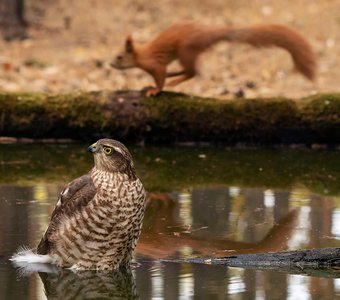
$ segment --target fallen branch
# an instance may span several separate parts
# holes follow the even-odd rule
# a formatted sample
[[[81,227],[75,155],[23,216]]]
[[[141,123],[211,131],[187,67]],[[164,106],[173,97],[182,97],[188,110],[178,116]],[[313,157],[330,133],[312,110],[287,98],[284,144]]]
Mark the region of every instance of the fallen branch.
[[[340,94],[331,94],[319,95],[309,98],[292,100],[283,98],[265,99],[252,99],[222,100],[203,98],[182,94],[165,92],[154,98],[145,98],[140,92],[132,91],[125,92],[109,92],[77,93],[64,95],[0,93],[0,136],[7,136],[39,138],[66,138],[87,140],[100,136],[112,136],[123,141],[136,141],[172,143],[204,142],[234,144],[238,143],[257,144],[292,144],[296,143],[340,145]]]
[[[193,258],[181,260],[177,262],[197,263],[201,264],[222,265],[230,267],[235,267],[251,269],[268,269],[299,274],[306,274],[316,276],[321,276],[340,277],[340,248],[321,248],[323,249],[301,250],[269,253],[251,254],[244,254],[226,257],[216,258]]]

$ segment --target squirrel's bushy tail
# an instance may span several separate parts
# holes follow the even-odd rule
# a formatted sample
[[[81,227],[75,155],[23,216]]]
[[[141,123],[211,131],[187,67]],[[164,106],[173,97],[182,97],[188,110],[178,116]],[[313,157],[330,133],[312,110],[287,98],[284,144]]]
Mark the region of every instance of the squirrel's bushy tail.
[[[272,24],[265,24],[263,25],[259,25],[241,28],[229,28],[227,34],[227,40],[233,42],[231,41],[246,43],[256,47],[269,47],[274,46],[286,49],[291,55],[295,65],[296,69],[309,79],[314,81],[316,74],[317,65],[315,56],[310,45],[305,38],[294,30],[282,25]]]

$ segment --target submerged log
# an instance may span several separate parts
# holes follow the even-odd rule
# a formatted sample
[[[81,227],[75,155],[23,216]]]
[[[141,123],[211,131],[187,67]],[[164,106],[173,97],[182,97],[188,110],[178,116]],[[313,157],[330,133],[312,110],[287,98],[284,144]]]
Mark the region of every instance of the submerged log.
[[[224,265],[230,267],[234,267],[256,269],[266,269],[282,271],[298,274],[306,274],[316,276],[321,276],[340,277],[340,248],[320,248],[322,249],[300,250],[268,253],[250,254],[243,254],[225,257],[215,258],[194,258],[179,260],[178,262],[195,263],[217,265]]]
[[[104,92],[78,93],[63,95],[0,93],[0,136],[8,136],[42,138],[66,138],[88,140],[100,136],[113,136],[123,141],[179,143],[200,142],[234,144],[238,143],[255,144],[321,144],[336,145],[340,144],[340,94],[331,94],[319,95],[304,99],[294,100],[281,98],[269,99],[254,99],[220,100],[195,97],[182,94],[165,92],[154,98],[144,98],[141,92],[132,91]]]

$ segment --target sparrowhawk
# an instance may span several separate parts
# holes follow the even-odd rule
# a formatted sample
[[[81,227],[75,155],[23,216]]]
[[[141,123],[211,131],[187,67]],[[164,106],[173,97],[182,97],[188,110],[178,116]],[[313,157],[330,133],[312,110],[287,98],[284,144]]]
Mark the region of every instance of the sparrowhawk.
[[[132,258],[132,254],[140,234],[145,205],[145,191],[141,182],[136,174],[131,155],[126,147],[119,142],[111,139],[100,139],[87,149],[94,154],[94,167],[86,174],[74,180],[62,191],[52,214],[50,222],[40,242],[35,251],[23,251],[13,256],[12,260],[19,262],[51,263],[61,267],[76,269],[89,269],[104,270],[117,269],[121,267],[129,267]]]

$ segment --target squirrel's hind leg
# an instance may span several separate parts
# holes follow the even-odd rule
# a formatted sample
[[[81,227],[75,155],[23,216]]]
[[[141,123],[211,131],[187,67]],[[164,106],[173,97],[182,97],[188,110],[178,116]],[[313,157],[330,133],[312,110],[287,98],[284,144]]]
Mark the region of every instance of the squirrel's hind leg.
[[[183,48],[179,53],[179,61],[182,66],[183,66],[184,70],[180,72],[179,73],[178,71],[176,76],[181,75],[183,76],[173,80],[166,84],[168,86],[175,86],[183,82],[192,78],[197,74],[196,67],[196,62],[199,52],[195,53],[197,52],[192,53],[191,49]]]

